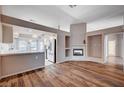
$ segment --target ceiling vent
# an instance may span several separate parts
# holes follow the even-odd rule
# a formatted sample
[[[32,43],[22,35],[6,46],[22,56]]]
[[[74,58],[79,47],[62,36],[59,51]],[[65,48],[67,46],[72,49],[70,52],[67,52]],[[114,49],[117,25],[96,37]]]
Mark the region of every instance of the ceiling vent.
[[[70,8],[74,8],[78,5],[69,5]]]

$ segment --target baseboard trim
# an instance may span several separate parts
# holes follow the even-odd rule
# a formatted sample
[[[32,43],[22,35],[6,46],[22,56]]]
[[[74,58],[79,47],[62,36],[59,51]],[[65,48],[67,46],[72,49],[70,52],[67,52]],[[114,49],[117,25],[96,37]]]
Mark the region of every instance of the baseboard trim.
[[[46,67],[44,66],[41,66],[34,68],[23,71],[22,71],[15,73],[7,75],[4,75],[0,77],[0,80],[5,78],[9,77],[20,74],[28,72],[39,69]]]

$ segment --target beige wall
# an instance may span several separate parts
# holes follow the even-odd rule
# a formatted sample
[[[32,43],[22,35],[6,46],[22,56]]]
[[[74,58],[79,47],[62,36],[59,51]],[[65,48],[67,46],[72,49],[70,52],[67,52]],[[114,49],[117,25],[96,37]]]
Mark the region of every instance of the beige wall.
[[[62,62],[66,61],[65,52],[65,37],[66,35],[70,35],[70,33],[62,31],[58,31],[57,34],[57,62]]]
[[[123,43],[123,34],[119,33],[121,34],[116,34],[108,35],[108,44],[110,44],[109,42],[113,41],[114,42],[115,40],[115,50],[113,51],[109,51],[113,48],[114,48],[114,44],[113,47],[108,47],[109,48],[108,51],[108,56],[112,56],[123,57],[122,45]],[[110,45],[108,45],[108,46],[109,46]]]
[[[86,28],[86,23],[79,23],[77,24],[73,24],[70,26],[71,40],[71,45],[79,45],[83,44],[83,40],[85,40]]]
[[[93,57],[103,58],[102,57],[102,35],[96,35],[88,37],[88,56]]]
[[[85,58],[86,47],[83,43],[83,41],[87,38],[85,37],[86,33],[86,23],[76,23],[78,24],[73,24],[70,26],[70,30],[71,38],[70,37],[71,41],[71,60],[85,60],[86,56]],[[75,48],[79,48],[84,49],[84,56],[73,56],[73,49]]]

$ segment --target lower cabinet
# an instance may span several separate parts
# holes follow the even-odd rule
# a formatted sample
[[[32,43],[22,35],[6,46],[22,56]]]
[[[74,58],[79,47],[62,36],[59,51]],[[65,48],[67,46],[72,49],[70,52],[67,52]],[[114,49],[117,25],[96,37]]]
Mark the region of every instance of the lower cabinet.
[[[2,70],[1,58],[0,56],[0,78],[1,80],[2,73],[1,69]]]
[[[24,54],[18,55],[13,55],[3,56],[2,59],[2,77],[4,77],[20,73],[35,69],[43,67],[45,63],[45,57],[44,53],[38,53],[34,54],[28,54],[22,55]]]

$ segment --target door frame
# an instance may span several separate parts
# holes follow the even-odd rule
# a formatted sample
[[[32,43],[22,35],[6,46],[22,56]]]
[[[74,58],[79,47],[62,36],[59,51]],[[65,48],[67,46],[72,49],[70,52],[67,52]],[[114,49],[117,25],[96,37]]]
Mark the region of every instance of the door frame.
[[[118,32],[114,33],[111,33],[105,34],[104,39],[104,63],[107,64],[108,63],[107,59],[108,61],[108,50],[109,52],[108,47],[108,35],[117,34],[123,34],[123,42],[124,40],[124,32]],[[124,53],[122,55],[123,57],[123,61],[124,59]],[[124,46],[124,41],[123,43],[123,48]],[[123,66],[124,68],[124,64],[123,62]]]

